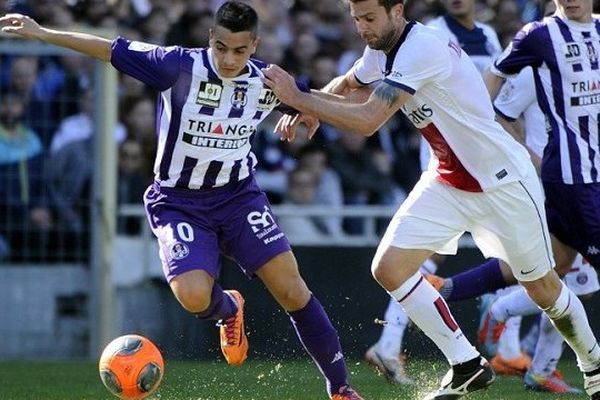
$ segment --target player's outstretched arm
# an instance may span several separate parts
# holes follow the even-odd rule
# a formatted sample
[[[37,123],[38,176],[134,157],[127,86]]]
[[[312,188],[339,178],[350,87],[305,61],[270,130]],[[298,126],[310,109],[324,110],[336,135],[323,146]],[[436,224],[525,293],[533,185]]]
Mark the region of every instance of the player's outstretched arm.
[[[345,131],[358,133],[365,136],[369,136],[379,129],[412,95],[407,92],[386,82],[381,82],[370,96],[367,101],[355,104],[333,101],[314,94],[301,92],[297,87],[293,78],[286,72],[275,64],[262,71],[265,75],[265,82],[275,93],[279,100],[303,113],[315,116],[320,120]]]
[[[110,62],[111,52],[111,41],[97,36],[83,33],[52,30],[41,26],[33,19],[28,16],[20,14],[6,14],[0,18],[0,26],[3,32],[8,33],[16,34],[28,39],[36,39],[59,46],[71,49],[106,62]]]

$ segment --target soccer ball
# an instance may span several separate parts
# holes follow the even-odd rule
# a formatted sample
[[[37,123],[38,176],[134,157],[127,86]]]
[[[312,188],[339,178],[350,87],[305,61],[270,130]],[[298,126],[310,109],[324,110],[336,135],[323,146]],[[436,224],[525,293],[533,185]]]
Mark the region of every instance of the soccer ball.
[[[102,382],[110,392],[122,399],[133,400],[139,400],[148,396],[157,389],[163,376],[164,364],[160,351],[149,339],[138,335],[126,335],[117,338],[107,345],[102,354],[99,363],[99,371]]]

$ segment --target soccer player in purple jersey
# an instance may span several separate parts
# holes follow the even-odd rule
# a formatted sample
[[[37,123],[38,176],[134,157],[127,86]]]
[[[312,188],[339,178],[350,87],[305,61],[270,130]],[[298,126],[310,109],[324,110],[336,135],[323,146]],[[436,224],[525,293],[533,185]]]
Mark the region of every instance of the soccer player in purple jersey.
[[[149,222],[159,242],[161,259],[165,275],[175,296],[185,309],[201,318],[220,321],[221,347],[227,361],[234,366],[242,364],[247,356],[248,344],[244,328],[243,311],[244,299],[236,290],[224,290],[215,281],[220,273],[219,255],[223,254],[235,260],[248,277],[258,276],[281,306],[286,310],[301,342],[325,377],[329,398],[339,400],[358,400],[362,399],[349,385],[346,365],[336,331],[320,303],[310,292],[300,274],[288,241],[274,219],[269,202],[254,180],[253,173],[256,160],[249,147],[257,126],[279,103],[272,91],[263,84],[261,69],[267,65],[251,58],[257,47],[257,14],[249,5],[235,1],[227,1],[218,9],[210,36],[210,47],[206,49],[187,49],[179,47],[161,47],[119,38],[112,41],[86,34],[45,29],[27,16],[11,13],[0,18],[3,31],[69,48],[112,64],[115,68],[140,80],[158,91],[158,147],[155,165],[155,182],[146,191],[145,204]],[[310,129],[316,129],[317,120],[306,121]]]
[[[476,68],[458,45],[438,31],[404,19],[403,0],[350,0],[350,9],[358,30],[367,45],[362,57],[336,85],[339,93],[371,83],[375,88],[368,99],[353,102],[346,97],[327,93],[300,93],[290,76],[276,65],[265,69],[266,83],[283,102],[339,128],[365,135],[371,135],[396,112],[403,111],[428,140],[435,158],[393,218],[378,248],[372,267],[374,278],[402,304],[410,318],[435,342],[449,360],[452,367],[437,390],[426,396],[426,400],[456,398],[489,385],[494,379],[488,364],[464,337],[442,298],[417,271],[423,261],[435,252],[456,253],[458,237],[469,230],[483,254],[505,260],[530,296],[546,313],[577,355],[588,393],[595,399],[600,397],[600,375],[595,372],[600,365],[600,349],[588,322],[581,302],[563,285],[553,268],[554,264],[544,212],[542,189],[526,149],[506,133],[496,121],[489,94]],[[293,136],[294,119],[283,119],[277,127],[284,138]]]

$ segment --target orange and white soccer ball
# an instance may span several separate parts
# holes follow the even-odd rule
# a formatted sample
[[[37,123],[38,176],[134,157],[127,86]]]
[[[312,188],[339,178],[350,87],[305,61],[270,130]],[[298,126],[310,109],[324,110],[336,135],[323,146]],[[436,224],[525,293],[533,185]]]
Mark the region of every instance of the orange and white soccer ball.
[[[119,337],[107,345],[102,354],[99,363],[99,371],[102,382],[110,392],[122,399],[133,400],[139,400],[148,396],[156,390],[161,382],[164,370],[164,362],[161,354],[157,347],[148,339],[142,336],[132,334]]]

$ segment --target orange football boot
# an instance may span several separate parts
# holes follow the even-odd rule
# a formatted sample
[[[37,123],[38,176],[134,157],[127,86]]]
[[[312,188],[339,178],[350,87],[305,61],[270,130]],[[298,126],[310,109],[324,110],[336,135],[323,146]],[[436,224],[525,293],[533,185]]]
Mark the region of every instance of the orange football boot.
[[[218,325],[220,328],[220,344],[222,352],[228,364],[235,366],[240,366],[246,360],[249,347],[247,337],[245,333],[244,318],[244,305],[245,301],[242,295],[236,290],[225,290],[226,295],[233,297],[238,307],[236,314],[228,319],[219,321]]]
[[[531,366],[532,361],[530,357],[526,355],[522,354],[523,355],[510,359],[505,359],[497,353],[490,361],[491,365],[497,374],[502,375],[507,375],[524,376],[527,371]]]
[[[331,400],[364,400],[357,392],[350,387],[350,386],[347,385],[342,387],[339,391],[331,396]]]

